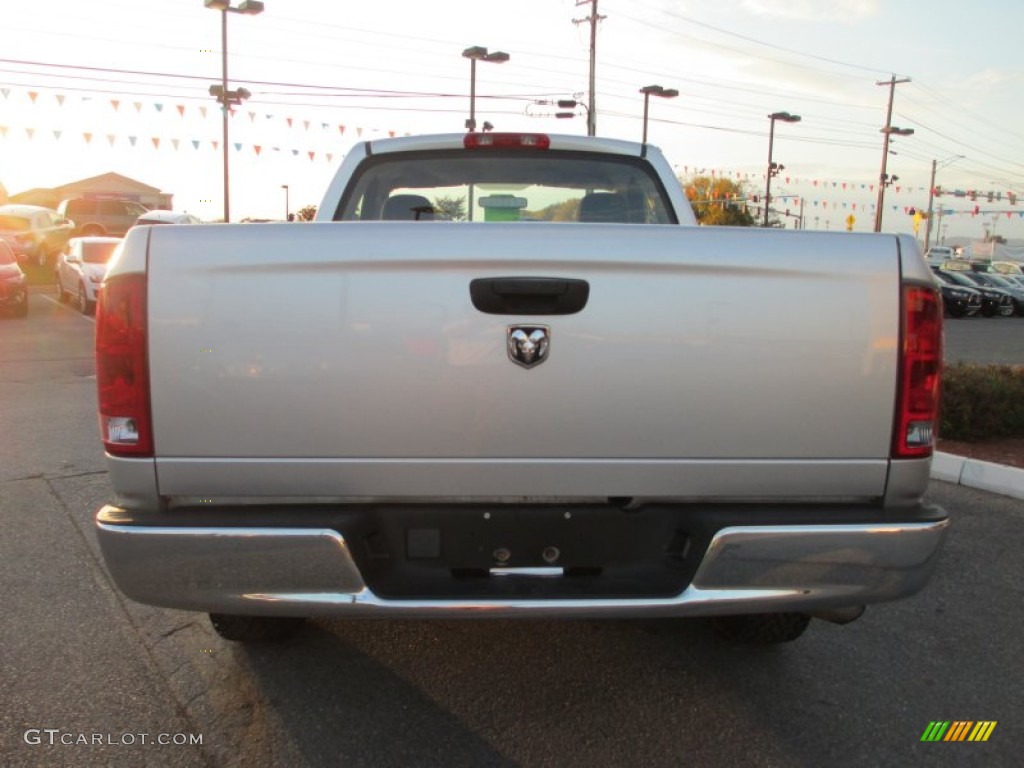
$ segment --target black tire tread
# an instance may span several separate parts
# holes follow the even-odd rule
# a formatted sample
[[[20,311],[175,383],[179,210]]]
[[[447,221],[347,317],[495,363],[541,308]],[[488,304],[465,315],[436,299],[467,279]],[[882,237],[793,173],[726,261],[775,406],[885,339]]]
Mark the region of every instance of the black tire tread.
[[[212,613],[209,617],[214,630],[224,639],[236,642],[251,643],[268,643],[284,641],[294,635],[304,623],[306,619],[299,617],[280,617],[252,616]]]
[[[718,617],[712,618],[712,624],[717,632],[726,639],[737,643],[767,645],[791,642],[799,638],[807,628],[810,622],[810,616],[798,613],[769,613]]]

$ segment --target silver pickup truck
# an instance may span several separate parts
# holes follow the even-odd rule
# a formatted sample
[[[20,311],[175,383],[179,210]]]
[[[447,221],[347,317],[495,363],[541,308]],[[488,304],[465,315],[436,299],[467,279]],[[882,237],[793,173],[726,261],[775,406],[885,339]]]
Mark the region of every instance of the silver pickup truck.
[[[100,425],[116,499],[97,512],[96,529],[106,562],[120,590],[141,603],[207,612],[221,636],[242,641],[285,638],[307,617],[709,617],[729,637],[770,643],[796,639],[814,616],[843,623],[859,616],[865,605],[905,597],[923,588],[934,568],[948,524],[944,511],[923,502],[933,447],[941,360],[941,300],[915,240],[903,236],[700,227],[662,154],[650,145],[572,136],[472,133],[363,142],[351,150],[326,194],[315,223],[134,228],[109,268],[98,303],[96,343]]]

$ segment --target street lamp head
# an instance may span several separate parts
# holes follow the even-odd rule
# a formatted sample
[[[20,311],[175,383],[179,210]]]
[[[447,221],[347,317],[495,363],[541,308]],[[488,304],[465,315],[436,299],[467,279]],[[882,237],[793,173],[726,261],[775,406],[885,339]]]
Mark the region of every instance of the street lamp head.
[[[465,49],[462,53],[463,57],[476,60],[485,58],[487,56],[488,52],[486,47],[478,46],[473,46]]]
[[[498,51],[496,52],[490,53],[483,57],[484,61],[495,63],[504,63],[510,60],[510,56],[507,52]]]
[[[888,134],[894,136],[910,136],[914,134],[914,129],[905,129],[894,126],[885,126],[879,131],[884,134]]]
[[[650,85],[641,88],[639,91],[647,96],[654,95],[666,98],[672,98],[679,95],[679,91],[675,89],[667,89],[659,85]]]
[[[265,7],[263,2],[256,0],[244,0],[236,7],[232,7],[229,0],[204,0],[204,6],[209,9],[248,15],[256,15],[263,12]]]
[[[791,114],[785,111],[770,113],[768,116],[772,121],[778,120],[789,123],[796,123],[801,121],[801,116]]]

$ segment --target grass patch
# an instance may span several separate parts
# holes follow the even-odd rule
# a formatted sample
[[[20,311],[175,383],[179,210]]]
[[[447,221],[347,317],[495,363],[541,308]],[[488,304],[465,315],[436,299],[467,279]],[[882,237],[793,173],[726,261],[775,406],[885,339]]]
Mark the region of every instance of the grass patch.
[[[943,370],[940,437],[948,440],[977,441],[1007,438],[1024,438],[1024,367],[1005,365],[985,365],[959,363],[946,365]]]

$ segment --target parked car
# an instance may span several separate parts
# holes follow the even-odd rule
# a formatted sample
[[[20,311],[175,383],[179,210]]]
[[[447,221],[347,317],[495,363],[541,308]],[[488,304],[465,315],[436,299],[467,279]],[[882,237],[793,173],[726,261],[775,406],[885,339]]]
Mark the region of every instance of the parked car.
[[[945,278],[940,270],[934,270],[936,277],[936,281],[939,285],[942,294],[944,313],[954,318],[959,318],[976,315],[982,308],[983,300],[981,290],[961,285],[950,278]]]
[[[74,236],[123,236],[135,223],[139,217],[149,211],[145,206],[134,200],[78,197],[65,200],[58,205],[58,212],[75,222]]]
[[[5,240],[0,239],[0,307],[11,310],[16,317],[26,317],[28,313],[28,288],[27,279],[20,266],[14,252]]]
[[[94,310],[108,262],[117,246],[122,242],[120,238],[104,237],[81,237],[70,240],[67,250],[62,253],[56,264],[55,277],[59,300],[63,303],[69,302],[72,297],[76,298],[80,311],[84,314],[91,314]]]
[[[947,282],[951,281],[961,286],[978,289],[982,292],[982,306],[980,313],[985,316],[990,317],[998,314],[1002,316],[1011,316],[1015,310],[1013,300],[1010,294],[1005,290],[981,284],[972,280],[970,276],[974,273],[968,271],[933,268],[933,272]]]
[[[41,266],[45,266],[53,256],[65,248],[70,237],[74,224],[54,210],[39,206],[20,204],[9,204],[0,206],[0,238],[7,242],[19,262],[31,261]]]
[[[951,247],[945,246],[932,246],[925,255],[926,260],[930,266],[941,266],[948,261],[954,259],[956,256],[955,250]]]
[[[975,282],[994,288],[1005,290],[1011,295],[1013,302],[1016,315],[1024,315],[1024,288],[1013,281],[1006,279],[1006,276],[996,273],[973,272],[966,275],[967,277]]]
[[[192,214],[165,210],[150,210],[139,217],[135,223],[139,225],[176,224],[197,224],[202,223],[200,219]]]

